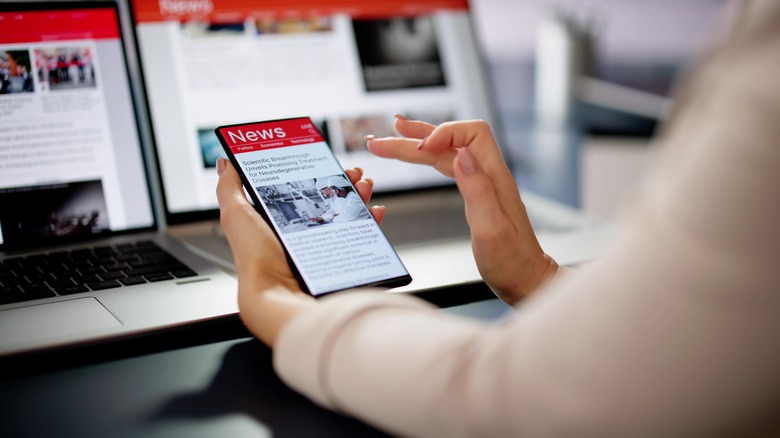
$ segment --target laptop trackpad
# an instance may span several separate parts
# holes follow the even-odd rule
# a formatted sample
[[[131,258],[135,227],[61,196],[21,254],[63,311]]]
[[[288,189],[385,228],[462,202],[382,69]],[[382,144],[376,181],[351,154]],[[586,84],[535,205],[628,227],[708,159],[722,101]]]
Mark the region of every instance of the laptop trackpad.
[[[121,322],[114,317],[97,299],[90,297],[0,311],[0,344],[9,344],[24,345],[30,343],[36,343],[54,338],[67,337],[81,333],[122,326]]]

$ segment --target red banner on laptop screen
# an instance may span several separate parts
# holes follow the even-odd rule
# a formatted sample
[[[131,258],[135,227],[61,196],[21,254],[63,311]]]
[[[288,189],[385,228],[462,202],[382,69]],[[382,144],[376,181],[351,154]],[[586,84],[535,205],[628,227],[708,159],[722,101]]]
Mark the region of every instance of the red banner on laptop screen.
[[[219,132],[230,147],[234,154],[277,148],[324,141],[321,135],[309,118],[297,118],[276,121],[225,127],[221,128]]]
[[[106,9],[88,9],[65,11],[37,11],[0,13],[0,43],[5,44],[90,39],[114,39],[119,38],[120,32],[114,10],[110,8]]]
[[[434,0],[424,1],[402,0],[395,1],[389,0],[335,0],[327,1],[303,0],[135,0],[133,4],[136,23],[165,21],[170,20],[186,21],[199,19],[214,22],[231,22],[242,21],[249,18],[271,16],[289,18],[315,16],[326,16],[336,14],[346,14],[356,18],[369,18],[422,15],[445,9],[467,10],[469,6],[467,0]]]

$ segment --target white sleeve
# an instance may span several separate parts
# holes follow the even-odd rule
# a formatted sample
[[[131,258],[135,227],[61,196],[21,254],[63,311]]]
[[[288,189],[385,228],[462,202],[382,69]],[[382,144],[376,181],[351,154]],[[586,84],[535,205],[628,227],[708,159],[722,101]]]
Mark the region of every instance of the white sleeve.
[[[775,79],[780,68],[780,26],[774,27],[768,40],[714,61],[698,80],[706,92],[698,93],[664,141],[666,152],[657,170],[642,188],[620,239],[601,259],[552,283],[516,307],[517,312],[499,323],[487,324],[447,315],[411,297],[371,292],[336,295],[294,317],[281,331],[274,357],[276,370],[288,384],[324,405],[356,416],[403,436],[691,436],[754,435],[762,431],[776,436],[780,426],[775,416],[780,398],[780,169],[780,90]]]
[[[343,204],[339,215],[334,218],[334,222],[342,222],[351,221],[359,219],[368,219],[371,217],[369,212],[357,193],[352,191],[346,196],[348,197],[342,199]]]

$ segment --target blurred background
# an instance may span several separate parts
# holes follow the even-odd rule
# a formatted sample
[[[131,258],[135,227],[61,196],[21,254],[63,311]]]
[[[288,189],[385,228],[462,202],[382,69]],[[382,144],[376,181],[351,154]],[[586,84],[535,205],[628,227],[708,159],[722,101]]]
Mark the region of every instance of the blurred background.
[[[615,218],[620,201],[646,168],[649,157],[651,139],[673,103],[670,98],[679,77],[727,35],[731,2],[721,0],[472,0],[478,30],[495,91],[501,124],[500,129],[522,187],[549,195],[603,217]]]

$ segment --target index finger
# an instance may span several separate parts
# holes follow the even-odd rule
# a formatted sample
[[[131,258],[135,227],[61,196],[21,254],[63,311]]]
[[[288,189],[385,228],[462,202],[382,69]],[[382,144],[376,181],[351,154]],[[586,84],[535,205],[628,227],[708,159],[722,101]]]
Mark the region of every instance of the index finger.
[[[418,151],[419,140],[395,137],[387,137],[385,138],[374,138],[367,141],[367,147],[370,152],[378,156],[385,158],[397,159],[404,162],[427,165],[432,167],[446,176],[453,178],[452,161],[455,154],[455,150],[446,150],[439,152]]]
[[[395,114],[395,129],[404,137],[415,139],[423,139],[432,133],[436,126],[427,122],[409,119],[399,114]]]

